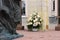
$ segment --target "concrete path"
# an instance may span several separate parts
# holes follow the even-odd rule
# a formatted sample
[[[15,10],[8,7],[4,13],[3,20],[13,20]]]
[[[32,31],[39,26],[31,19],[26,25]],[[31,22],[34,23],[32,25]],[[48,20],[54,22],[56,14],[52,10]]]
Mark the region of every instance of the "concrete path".
[[[60,40],[60,31],[43,31],[45,32],[42,31],[36,32],[24,31],[16,31],[20,34],[23,34],[25,36],[20,38],[14,39],[15,40]]]

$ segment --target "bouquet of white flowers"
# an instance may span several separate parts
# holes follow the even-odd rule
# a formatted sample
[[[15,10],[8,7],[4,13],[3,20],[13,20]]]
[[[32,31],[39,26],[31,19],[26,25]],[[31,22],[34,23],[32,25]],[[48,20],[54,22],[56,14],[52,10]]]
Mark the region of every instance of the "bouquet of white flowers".
[[[37,14],[39,13],[34,13],[34,15],[33,13],[31,17],[30,15],[30,17],[27,22],[28,22],[27,26],[29,27],[27,28],[32,30],[32,28],[37,28],[40,29],[38,28],[43,27],[41,26],[43,21],[39,15]]]

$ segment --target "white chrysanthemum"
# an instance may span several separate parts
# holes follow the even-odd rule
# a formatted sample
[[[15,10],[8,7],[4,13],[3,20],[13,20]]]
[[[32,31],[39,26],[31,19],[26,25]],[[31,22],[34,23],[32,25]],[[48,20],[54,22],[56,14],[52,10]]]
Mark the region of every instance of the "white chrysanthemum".
[[[42,19],[39,20],[42,21]]]
[[[35,24],[34,22],[33,26],[37,26],[36,22]]]
[[[35,18],[37,19],[33,20],[33,22],[35,22],[39,19]]]
[[[36,25],[40,24],[40,22],[36,22]]]
[[[40,17],[38,14],[37,17]]]

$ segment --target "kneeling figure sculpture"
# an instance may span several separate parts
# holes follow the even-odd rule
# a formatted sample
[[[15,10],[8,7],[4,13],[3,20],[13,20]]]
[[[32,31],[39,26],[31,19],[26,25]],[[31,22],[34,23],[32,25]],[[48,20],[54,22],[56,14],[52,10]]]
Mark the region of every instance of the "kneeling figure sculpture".
[[[18,35],[18,33],[16,33],[16,28],[17,24],[21,21],[20,10],[19,1],[21,0],[0,0],[0,39],[3,40],[11,40],[18,37],[22,37],[24,35]]]

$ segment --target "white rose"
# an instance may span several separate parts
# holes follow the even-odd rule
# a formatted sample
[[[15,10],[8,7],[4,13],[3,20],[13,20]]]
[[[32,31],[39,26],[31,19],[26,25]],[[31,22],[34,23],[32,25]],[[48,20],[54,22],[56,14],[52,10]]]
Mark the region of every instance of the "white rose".
[[[42,21],[42,19],[39,20]]]
[[[38,14],[37,17],[40,17]]]
[[[34,19],[33,22],[36,22]]]
[[[36,18],[35,20],[37,21],[39,19]]]
[[[36,22],[36,25],[40,24],[40,22]]]

